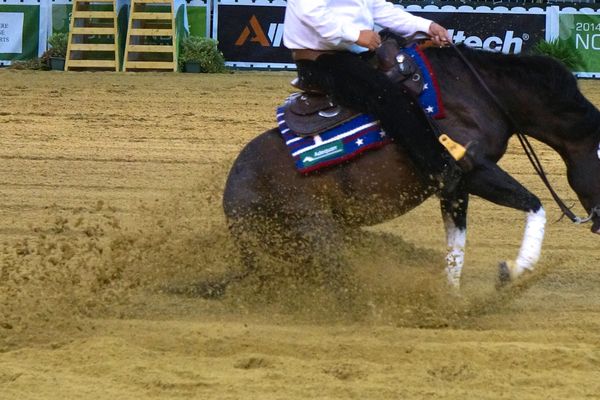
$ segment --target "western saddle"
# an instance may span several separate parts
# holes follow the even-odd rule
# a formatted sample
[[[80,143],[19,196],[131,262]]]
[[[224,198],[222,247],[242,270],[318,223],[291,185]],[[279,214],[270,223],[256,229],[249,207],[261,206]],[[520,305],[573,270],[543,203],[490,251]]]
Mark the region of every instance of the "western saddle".
[[[359,112],[335,103],[329,95],[313,88],[303,87],[302,82],[297,78],[290,83],[301,91],[290,96],[284,105],[284,118],[289,128],[299,136],[311,136],[320,134],[355,117]],[[385,73],[394,84],[402,85],[416,97],[423,91],[424,81],[420,70],[417,64],[403,49],[399,40],[395,37],[386,38],[377,50],[374,59],[374,67]]]

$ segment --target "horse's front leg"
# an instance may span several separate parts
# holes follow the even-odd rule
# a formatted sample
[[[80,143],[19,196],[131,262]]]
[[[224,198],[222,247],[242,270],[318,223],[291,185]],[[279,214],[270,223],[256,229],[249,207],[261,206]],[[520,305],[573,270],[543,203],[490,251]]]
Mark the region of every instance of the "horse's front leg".
[[[450,198],[441,198],[440,202],[442,214],[447,240],[446,271],[448,283],[452,288],[459,289],[461,276],[464,263],[466,239],[466,234],[467,220],[466,222],[469,194],[465,191],[459,191]]]
[[[507,261],[500,264],[499,280],[501,286],[520,276],[523,272],[533,270],[534,266],[540,258],[543,239],[544,238],[546,218],[545,211],[541,205],[537,211],[532,210],[527,213],[525,231],[521,247],[515,262]]]
[[[495,164],[485,160],[474,170],[465,176],[465,185],[469,193],[479,196],[497,204],[521,210],[527,213],[525,230],[522,242],[517,258],[513,261],[501,262],[499,268],[499,284],[503,285],[521,276],[524,272],[533,270],[534,266],[540,257],[545,228],[546,219],[545,212],[539,199],[507,173]]]

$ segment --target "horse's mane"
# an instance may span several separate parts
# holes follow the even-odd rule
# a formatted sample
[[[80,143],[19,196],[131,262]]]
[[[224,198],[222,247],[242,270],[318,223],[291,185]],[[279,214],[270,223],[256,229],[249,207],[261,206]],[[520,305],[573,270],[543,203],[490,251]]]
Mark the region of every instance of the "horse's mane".
[[[575,76],[557,59],[544,55],[505,54],[472,49],[460,44],[459,49],[477,70],[485,71],[489,75],[509,79],[519,87],[528,88],[537,98],[546,99],[547,111],[551,113],[562,113],[571,111],[584,114],[581,124],[580,129],[568,133],[571,138],[586,136],[597,132],[600,125],[600,112],[583,95],[580,91]],[[447,54],[453,54],[454,49],[444,49]]]
[[[499,76],[504,75],[508,76],[529,88],[535,89],[537,93],[554,96],[559,95],[559,99],[566,98],[571,100],[579,94],[575,77],[562,63],[555,59],[547,56],[518,54],[505,54],[487,51],[471,49],[462,45],[458,48],[477,68],[490,72]]]

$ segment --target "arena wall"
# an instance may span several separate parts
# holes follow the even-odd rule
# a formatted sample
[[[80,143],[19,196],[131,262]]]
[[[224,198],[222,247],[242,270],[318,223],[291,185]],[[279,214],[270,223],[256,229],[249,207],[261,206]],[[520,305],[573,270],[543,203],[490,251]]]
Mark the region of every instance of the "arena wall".
[[[581,55],[584,64],[580,70],[574,71],[579,77],[600,78],[600,13],[592,3],[577,3],[547,4],[516,2],[490,4],[477,2],[468,5],[457,3],[437,2],[433,4],[415,4],[401,3],[396,5],[416,14],[438,21],[449,29],[455,43],[464,43],[469,46],[507,53],[528,52],[539,40],[557,40],[572,48]],[[188,33],[197,36],[209,36],[217,39],[229,66],[237,68],[278,69],[294,69],[289,50],[282,43],[284,13],[286,0],[177,0],[175,5],[185,7],[185,26]],[[52,32],[68,32],[72,0],[4,0],[0,5],[0,65],[8,65],[14,60],[22,60],[41,56],[47,48],[47,39]],[[118,9],[128,11],[129,0],[118,0]],[[126,33],[126,20],[119,32]]]
[[[72,0],[3,0],[0,4],[0,66],[11,64],[14,60],[26,60],[41,56],[48,48],[47,40],[53,32],[68,32],[69,28],[72,5]],[[210,24],[212,0],[175,0],[176,15],[183,15],[183,20],[175,22],[184,26],[187,34],[204,37],[208,36],[208,28]],[[130,3],[130,0],[117,0],[116,5],[119,17],[119,35],[126,35]],[[184,12],[179,11],[183,8]]]

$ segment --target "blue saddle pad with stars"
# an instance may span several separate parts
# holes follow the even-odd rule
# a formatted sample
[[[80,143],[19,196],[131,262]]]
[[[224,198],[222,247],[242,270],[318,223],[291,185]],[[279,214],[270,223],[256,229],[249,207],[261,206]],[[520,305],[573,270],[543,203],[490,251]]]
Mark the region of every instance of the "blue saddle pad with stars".
[[[289,129],[284,118],[284,106],[279,106],[276,115],[280,132],[295,163],[296,169],[302,173],[308,173],[329,166],[335,165],[351,159],[367,150],[379,148],[392,141],[375,118],[367,114],[361,114],[327,131],[315,136],[299,136]],[[437,82],[427,59],[421,50],[416,46],[412,46],[403,50],[416,61],[423,75],[424,85],[424,90],[419,96],[419,101],[426,114],[433,118],[437,119],[445,117]]]
[[[297,135],[289,129],[284,119],[283,107],[279,107],[277,114],[277,118],[280,132],[294,160],[297,170],[302,173],[308,173],[327,166],[335,165],[350,159],[367,150],[380,147],[391,141],[382,129],[378,121],[368,114],[361,114],[319,135],[302,137]]]

